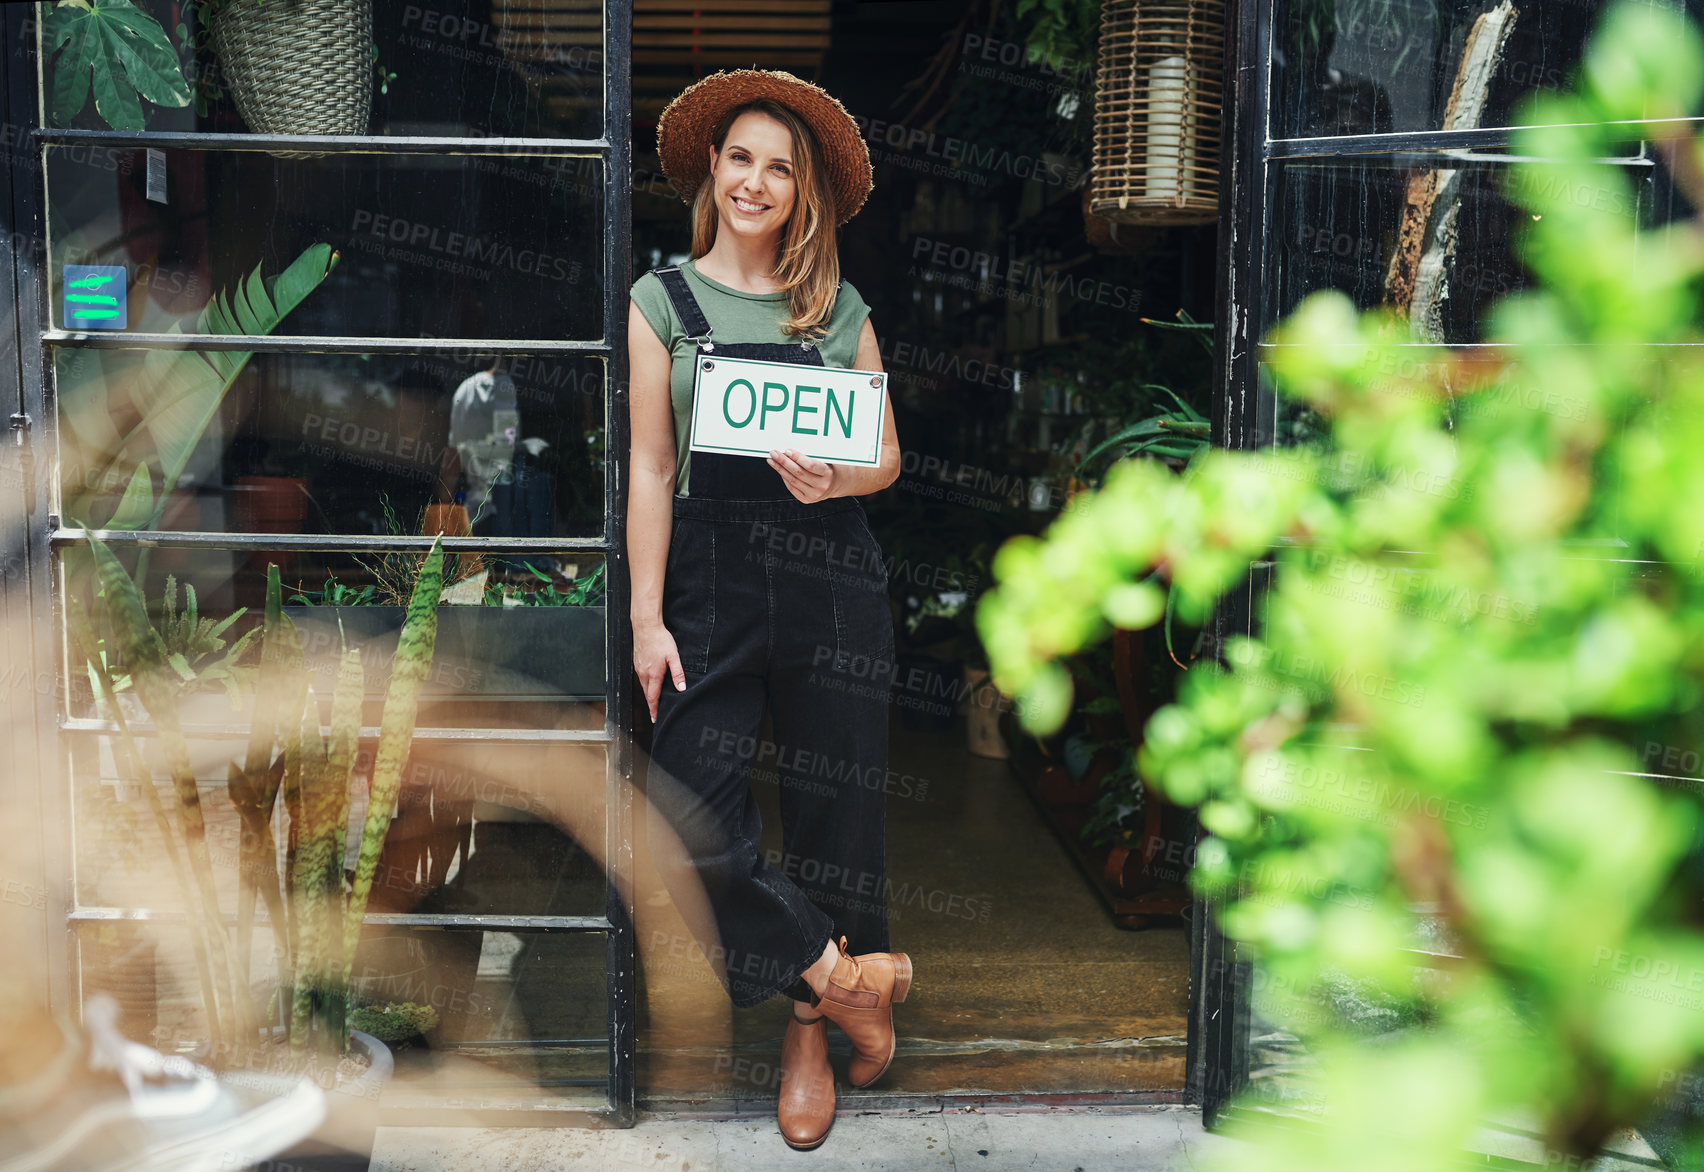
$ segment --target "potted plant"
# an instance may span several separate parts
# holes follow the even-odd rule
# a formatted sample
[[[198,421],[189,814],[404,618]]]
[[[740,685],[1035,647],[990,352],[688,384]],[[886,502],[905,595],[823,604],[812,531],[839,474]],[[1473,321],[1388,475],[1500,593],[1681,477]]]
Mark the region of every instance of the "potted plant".
[[[957,702],[953,707],[964,714],[966,747],[973,755],[996,759],[1006,759],[1010,753],[1000,729],[1000,715],[1011,707],[989,678],[988,661],[974,622],[976,604],[989,581],[989,553],[992,543],[986,540],[976,545],[964,559],[952,558],[951,575],[960,589],[933,592],[909,607],[904,621],[907,634],[927,647],[940,648],[941,662],[958,666],[957,678],[948,677]]]
[[[135,582],[108,546],[88,534],[99,590],[95,602],[109,635],[98,639],[94,621],[77,607],[68,607],[73,645],[82,653],[97,695],[116,724],[124,762],[151,807],[184,901],[208,1027],[208,1061],[218,1068],[311,1064],[339,1079],[326,1122],[313,1138],[285,1156],[301,1168],[335,1152],[338,1167],[364,1166],[377,1124],[377,1097],[393,1066],[384,1041],[353,1026],[349,979],[382,844],[395,814],[421,693],[434,653],[443,567],[442,541],[435,542],[419,569],[394,657],[354,868],[346,871],[345,854],[364,687],[362,659],[353,648],[342,651],[331,707],[329,740],[321,733],[321,711],[299,637],[284,610],[278,568],[270,566],[245,759],[228,764],[227,790],[242,826],[235,941],[220,913],[201,800],[180,715],[190,669],[153,626]],[[115,675],[121,667],[153,723],[171,775],[175,817],[168,815],[118,697]],[[264,901],[278,965],[273,1000],[262,1012],[250,995],[248,966],[257,898]],[[273,826],[280,801],[288,820],[281,867]]]
[[[205,74],[197,109],[205,114],[226,83],[242,120],[253,132],[265,134],[367,135],[371,109],[372,75],[378,52],[372,38],[372,0],[197,0],[192,5],[203,48],[210,42],[219,66],[218,74]],[[321,157],[324,152],[276,152],[276,157]],[[381,75],[386,89],[392,75]]]
[[[529,586],[499,582],[478,557],[460,555],[438,616],[437,668],[425,688],[427,697],[544,697],[575,700],[602,700],[605,688],[605,565],[570,579],[550,575],[529,562],[521,562]],[[391,653],[403,622],[402,594],[418,556],[398,552],[362,561],[375,581],[356,588],[329,576],[316,593],[299,589],[289,597],[285,612],[304,631],[312,665],[324,678],[333,675],[334,662],[326,653],[346,636],[382,661]],[[383,502],[386,524],[393,533],[402,529],[387,501]],[[442,528],[429,509],[422,524]],[[453,602],[456,595],[475,604]]]

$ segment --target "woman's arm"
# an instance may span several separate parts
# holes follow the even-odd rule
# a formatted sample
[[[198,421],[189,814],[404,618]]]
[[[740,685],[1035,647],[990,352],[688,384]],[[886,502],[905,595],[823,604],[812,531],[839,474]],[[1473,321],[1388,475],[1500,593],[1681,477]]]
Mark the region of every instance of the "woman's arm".
[[[630,472],[626,531],[631,590],[630,611],[634,640],[634,665],[654,720],[664,675],[671,676],[677,689],[684,689],[684,675],[674,641],[662,622],[662,600],[665,568],[671,535],[676,459],[673,413],[670,395],[671,355],[635,302],[631,301],[628,328],[629,352]]]
[[[891,485],[900,473],[901,457],[891,399],[890,394],[884,396],[884,422],[879,465],[874,467],[834,464],[806,456],[791,448],[771,453],[767,462],[781,474],[793,496],[806,503],[834,496],[858,496],[877,492]],[[883,372],[878,342],[872,325],[866,316],[852,369]]]

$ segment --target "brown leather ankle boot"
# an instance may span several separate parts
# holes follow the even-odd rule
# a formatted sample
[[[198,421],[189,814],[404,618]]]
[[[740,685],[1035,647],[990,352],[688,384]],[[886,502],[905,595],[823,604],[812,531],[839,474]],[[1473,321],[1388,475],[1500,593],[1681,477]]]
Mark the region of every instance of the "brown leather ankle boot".
[[[821,1017],[807,1023],[795,1016],[791,1017],[784,1036],[781,1059],[781,1080],[777,1111],[778,1125],[785,1142],[797,1150],[812,1150],[823,1142],[833,1123],[835,1110],[834,1080],[827,1049],[827,1017]]]
[[[845,952],[846,937],[840,937],[839,956],[822,995],[813,1002],[813,1006],[842,1029],[851,1041],[854,1049],[847,1076],[854,1087],[862,1088],[876,1081],[889,1067],[897,1045],[892,1023],[892,1004],[905,1000],[912,980],[912,965],[907,953],[878,952],[851,956]]]

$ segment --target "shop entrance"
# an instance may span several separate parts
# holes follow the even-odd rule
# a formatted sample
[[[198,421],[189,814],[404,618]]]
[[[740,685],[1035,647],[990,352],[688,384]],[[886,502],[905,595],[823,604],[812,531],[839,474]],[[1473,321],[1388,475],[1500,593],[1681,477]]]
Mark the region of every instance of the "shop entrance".
[[[438,645],[357,960],[364,1009],[400,1002],[397,1077],[382,1099],[387,1123],[629,1122],[637,1103],[772,1098],[785,1003],[735,1015],[699,968],[647,946],[667,909],[632,904],[634,722],[623,557],[625,390],[624,306],[632,275],[686,255],[684,208],[657,171],[652,133],[663,101],[704,71],[759,62],[820,81],[867,127],[877,190],[842,239],[843,272],[873,306],[905,455],[900,481],[867,506],[886,555],[900,651],[887,788],[894,943],[918,959],[918,988],[901,1012],[902,1060],[868,1096],[1110,1096],[1126,1101],[1181,1101],[1204,932],[1178,888],[1195,830],[1121,771],[1142,718],[1196,653],[1196,634],[1179,627],[1077,664],[1082,709],[1057,738],[1029,739],[985,686],[971,616],[1001,541],[1041,529],[1117,454],[1093,451],[1124,422],[1168,411],[1197,442],[1212,375],[1200,330],[1161,328],[1214,318],[1211,228],[1107,235],[1083,213],[1090,75],[1081,49],[1051,73],[1015,63],[1003,4],[731,0],[723,33],[687,5],[581,2],[373,6],[380,69],[367,119],[302,140],[255,130],[234,91],[117,127],[97,109],[43,110],[55,67],[26,8],[8,11],[8,119],[30,136],[9,162],[18,357],[8,393],[22,545],[0,582],[12,651],[45,672],[8,780],[36,818],[48,953],[30,974],[48,1000],[69,1006],[97,981],[121,990],[127,1030],[167,1051],[193,1052],[211,1030],[184,911],[115,727],[67,633],[89,522],[154,601],[194,586],[201,616],[256,624],[273,565],[288,587],[329,729],[339,640],[354,636],[377,657],[361,711],[359,782],[370,783],[401,603],[434,537],[451,553]],[[206,820],[218,913],[250,948],[232,992],[267,1007],[274,937],[238,878],[255,869],[225,770],[249,731],[213,672],[184,722]],[[148,365],[176,352],[217,392],[182,434],[146,390]],[[213,296],[291,270],[312,284],[274,317],[198,318]],[[85,268],[123,279],[125,297],[105,326],[73,311]],[[149,453],[102,449],[114,420]],[[774,852],[776,790],[758,780]],[[176,37],[171,3],[141,5]]]
[[[634,274],[690,257],[688,211],[658,172],[654,125],[665,102],[700,75],[748,64],[785,68],[826,87],[864,128],[876,175],[870,201],[840,233],[841,272],[868,301],[893,395],[903,460],[899,481],[864,502],[886,557],[900,653],[893,679],[887,809],[891,941],[917,964],[916,989],[896,1013],[902,1048],[889,1074],[872,1091],[839,1093],[871,1103],[952,1097],[1059,1096],[1105,1101],[1184,1101],[1190,992],[1190,902],[1181,885],[1195,838],[1190,818],[1153,800],[1123,766],[1143,722],[1199,648],[1196,632],[1181,627],[1107,645],[1076,664],[1080,713],[1045,743],[1024,734],[986,674],[971,615],[1001,541],[1041,530],[1111,463],[1092,449],[1132,421],[1162,413],[1205,418],[1212,375],[1210,330],[1172,330],[1143,321],[1213,320],[1213,227],[1131,231],[1112,241],[1084,212],[1093,80],[1091,59],[1079,52],[1051,71],[1028,66],[1005,6],[964,3],[837,5],[729,5],[763,14],[761,30],[736,18],[695,30],[709,48],[688,59],[667,54],[669,29],[636,30],[634,85]],[[672,1104],[774,1098],[787,1001],[731,1012],[720,992],[685,956],[667,956],[668,929],[658,928],[639,988],[641,1100]],[[752,780],[765,816],[765,850],[782,868],[811,866],[781,852],[778,775],[759,761]],[[1205,422],[1180,433],[1204,444]],[[651,935],[641,909],[641,955]]]

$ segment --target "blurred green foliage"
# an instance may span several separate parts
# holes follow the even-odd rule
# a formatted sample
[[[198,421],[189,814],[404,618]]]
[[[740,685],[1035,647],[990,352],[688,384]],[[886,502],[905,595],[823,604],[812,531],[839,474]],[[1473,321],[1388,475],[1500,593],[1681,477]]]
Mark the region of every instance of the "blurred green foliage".
[[[1329,421],[1324,442],[1262,453],[1208,452],[1180,476],[1153,459],[1122,460],[1042,536],[1005,543],[977,619],[995,674],[1032,732],[1057,729],[1072,704],[1064,658],[1111,632],[1158,622],[1167,590],[1184,622],[1202,622],[1259,557],[1275,563],[1257,614],[1260,637],[1226,639],[1219,664],[1197,665],[1147,725],[1137,766],[1175,801],[1197,807],[1203,829],[1191,881],[1216,900],[1220,927],[1265,968],[1272,1013],[1316,1055],[1322,1126],[1260,1130],[1230,1161],[1237,1169],[1412,1170],[1452,1167],[1488,1119],[1536,1119],[1554,1165],[1576,1167],[1654,1110],[1704,1057],[1704,957],[1698,860],[1701,783],[1660,776],[1700,772],[1649,763],[1694,754],[1704,657],[1704,351],[1698,317],[1704,229],[1692,219],[1641,230],[1626,169],[1602,163],[1630,138],[1651,140],[1694,205],[1704,202],[1704,148],[1683,123],[1704,89],[1704,42],[1672,11],[1625,2],[1605,11],[1574,92],[1539,94],[1521,114],[1506,193],[1524,214],[1518,244],[1534,286],[1497,304],[1487,324],[1493,348],[1416,347],[1389,311],[1359,313],[1342,293],[1315,293],[1269,337],[1278,385]],[[1369,1046],[1315,995],[1349,984],[1406,1027]],[[1411,964],[1428,931],[1456,958],[1435,969]]]

